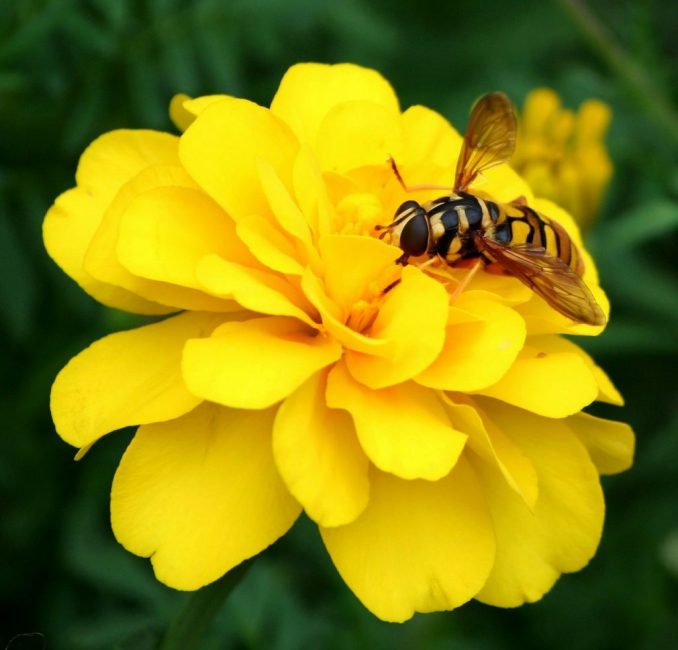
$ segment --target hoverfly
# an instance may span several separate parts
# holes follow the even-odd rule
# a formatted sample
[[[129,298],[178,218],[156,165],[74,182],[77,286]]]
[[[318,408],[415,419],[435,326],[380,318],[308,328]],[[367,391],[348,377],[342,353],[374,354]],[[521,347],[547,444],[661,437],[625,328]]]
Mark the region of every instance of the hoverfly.
[[[436,256],[452,266],[463,260],[478,260],[477,264],[496,264],[528,286],[557,311],[575,321],[592,325],[603,325],[606,321],[605,315],[583,280],[584,264],[579,250],[561,225],[526,205],[522,197],[508,203],[499,203],[482,193],[468,191],[469,184],[482,172],[509,160],[514,152],[517,125],[512,103],[504,93],[494,92],[481,97],[473,107],[457,164],[454,187],[452,193],[423,204],[410,200],[403,203],[396,212],[393,222],[387,226],[377,226],[382,238],[390,232],[390,242],[403,250],[399,263],[406,264],[409,258],[427,255],[431,258]],[[406,187],[393,159],[392,168],[403,188],[409,191],[436,188],[431,186]]]

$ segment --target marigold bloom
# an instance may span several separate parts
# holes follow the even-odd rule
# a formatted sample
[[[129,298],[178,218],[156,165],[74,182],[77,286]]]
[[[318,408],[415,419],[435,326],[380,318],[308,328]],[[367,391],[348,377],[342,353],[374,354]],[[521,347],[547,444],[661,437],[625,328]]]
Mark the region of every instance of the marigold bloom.
[[[538,88],[528,94],[522,111],[516,149],[511,164],[525,179],[536,194],[549,198],[569,211],[582,227],[587,227],[598,213],[606,189],[612,176],[613,166],[605,147],[604,138],[611,119],[611,111],[608,105],[598,100],[588,100],[582,103],[577,112],[562,108],[560,98],[552,89]]]
[[[160,322],[102,338],[70,361],[54,382],[51,405],[57,432],[69,443],[84,450],[110,431],[140,425],[117,470],[111,496],[112,527],[117,538],[129,551],[150,558],[158,579],[177,589],[193,590],[212,581],[283,536],[303,510],[318,526],[327,550],[344,580],[366,607],[382,619],[402,622],[418,612],[452,609],[472,598],[503,607],[539,599],[563,572],[577,571],[590,560],[600,539],[604,510],[599,475],[622,471],[632,463],[633,434],[627,425],[581,413],[594,399],[621,405],[619,392],[589,356],[560,334],[597,334],[601,328],[571,323],[514,278],[480,272],[456,299],[450,297],[467,271],[396,265],[400,250],[374,237],[373,225],[388,222],[406,195],[387,164],[391,154],[410,183],[450,183],[462,139],[443,117],[419,105],[402,112],[391,86],[374,71],[351,65],[301,64],[288,70],[269,109],[233,97],[174,98],[170,113],[184,134],[116,130],[97,139],[81,157],[76,186],[59,197],[45,219],[44,234],[49,255],[91,295],[105,304],[136,313],[169,316]],[[535,198],[526,183],[505,164],[478,178],[477,187],[504,201],[523,195],[533,207],[558,220],[581,247],[578,231],[569,215],[548,200]],[[587,281],[602,307],[609,309],[592,261],[584,249]]]

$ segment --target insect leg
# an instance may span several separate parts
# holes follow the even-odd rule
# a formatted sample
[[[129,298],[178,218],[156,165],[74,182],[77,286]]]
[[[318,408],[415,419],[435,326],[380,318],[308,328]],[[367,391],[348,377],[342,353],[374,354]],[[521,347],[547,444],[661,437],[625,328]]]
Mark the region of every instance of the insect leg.
[[[468,273],[464,277],[458,285],[453,292],[450,297],[450,304],[453,304],[470,283],[473,278],[483,264],[479,258],[476,263],[470,268]]]
[[[382,292],[382,296],[389,292],[390,291],[398,285],[401,281],[401,279],[397,279],[386,286],[386,287]]]
[[[434,264],[439,263],[440,263],[440,259],[439,256],[434,256],[423,262],[417,265],[417,269],[423,270],[429,267]]]

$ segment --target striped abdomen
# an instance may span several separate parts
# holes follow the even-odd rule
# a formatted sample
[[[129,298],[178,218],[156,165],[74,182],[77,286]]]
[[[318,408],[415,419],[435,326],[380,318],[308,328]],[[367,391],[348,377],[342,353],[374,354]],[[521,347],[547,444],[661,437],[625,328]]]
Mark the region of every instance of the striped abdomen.
[[[584,271],[584,264],[578,249],[562,226],[526,206],[500,206],[501,214],[495,225],[493,239],[502,243],[514,245],[528,242],[536,247],[544,248],[549,254],[559,258],[569,266],[577,275],[582,276]]]

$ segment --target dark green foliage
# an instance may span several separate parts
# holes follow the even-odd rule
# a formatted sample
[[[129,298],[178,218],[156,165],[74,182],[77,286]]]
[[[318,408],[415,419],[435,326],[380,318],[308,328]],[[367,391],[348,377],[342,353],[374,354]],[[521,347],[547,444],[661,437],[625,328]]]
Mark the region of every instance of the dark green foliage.
[[[379,622],[359,604],[334,571],[313,525],[305,520],[255,564],[217,618],[203,647],[290,650],[300,648],[364,648],[484,650],[561,648],[659,650],[673,647],[678,637],[678,291],[678,155],[661,117],[632,82],[609,71],[559,4],[494,0],[485,3],[289,0],[1,0],[0,5],[0,385],[4,428],[0,445],[0,648],[35,650],[153,649],[187,596],[157,584],[147,561],[131,556],[115,543],[108,521],[108,493],[113,472],[131,432],[119,432],[105,439],[79,464],[53,431],[48,408],[49,383],[71,355],[104,333],[136,325],[139,319],[99,307],[58,270],[43,251],[40,231],[43,215],[56,194],[71,186],[79,152],[98,134],[115,127],[171,129],[166,108],[173,93],[204,94],[226,92],[268,103],[284,70],[297,60],[352,61],[380,69],[393,83],[404,106],[423,102],[463,125],[471,101],[484,92],[502,88],[519,102],[536,85],[551,85],[571,107],[588,97],[599,97],[613,105],[614,121],[607,141],[616,165],[615,179],[589,243],[612,301],[614,318],[604,336],[582,342],[618,384],[628,403],[624,410],[600,409],[604,415],[631,421],[638,433],[637,464],[629,473],[604,480],[609,511],[601,549],[589,568],[576,575],[564,577],[541,603],[506,612],[471,603],[456,613],[419,616],[400,627]],[[598,0],[592,6],[675,116],[678,82],[675,3]]]

